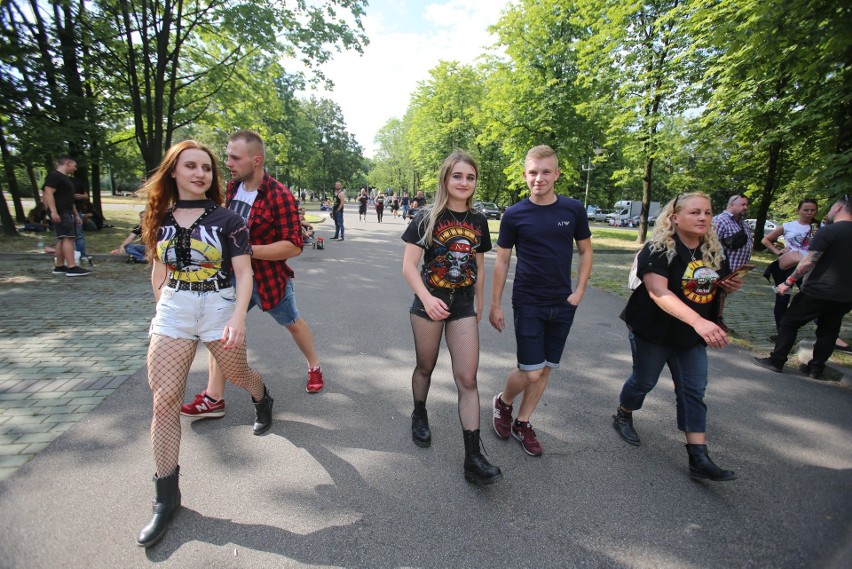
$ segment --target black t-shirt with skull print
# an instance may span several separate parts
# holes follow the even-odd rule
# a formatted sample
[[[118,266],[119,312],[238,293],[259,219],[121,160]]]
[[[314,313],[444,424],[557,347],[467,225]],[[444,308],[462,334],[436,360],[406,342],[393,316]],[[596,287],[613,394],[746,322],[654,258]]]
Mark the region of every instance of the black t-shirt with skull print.
[[[487,220],[483,215],[472,210],[463,213],[455,212],[445,209],[436,220],[433,230],[431,243],[428,247],[421,243],[429,216],[427,211],[418,216],[407,228],[401,237],[404,241],[424,248],[424,260],[420,275],[428,289],[458,289],[475,285],[477,277],[476,254],[491,251],[492,245]]]

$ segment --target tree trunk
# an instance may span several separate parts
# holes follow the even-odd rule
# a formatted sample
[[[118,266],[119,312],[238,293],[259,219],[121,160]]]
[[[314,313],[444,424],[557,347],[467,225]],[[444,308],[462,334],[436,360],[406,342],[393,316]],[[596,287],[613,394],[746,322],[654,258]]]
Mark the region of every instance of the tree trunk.
[[[14,170],[14,159],[8,147],[2,123],[0,123],[0,153],[2,157],[3,166],[15,209],[15,217],[19,223],[23,223],[27,219],[21,201],[21,196]],[[4,227],[6,223],[4,220]]]
[[[755,224],[754,239],[755,249],[760,250],[765,249],[761,243],[761,241],[764,236],[764,223],[767,217],[768,211],[773,199],[778,186],[780,162],[782,151],[782,143],[778,142],[774,142],[769,146],[766,178],[760,194]]]
[[[0,188],[0,223],[2,223],[3,229],[3,234],[7,236],[17,236],[17,231],[14,220],[11,215],[5,196],[3,195],[2,188]]]

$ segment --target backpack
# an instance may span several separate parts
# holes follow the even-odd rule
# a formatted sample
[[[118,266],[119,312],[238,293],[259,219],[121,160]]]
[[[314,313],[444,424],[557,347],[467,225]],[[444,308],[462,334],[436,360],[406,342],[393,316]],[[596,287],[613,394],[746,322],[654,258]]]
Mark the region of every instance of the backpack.
[[[640,251],[636,253],[628,276],[627,285],[628,289],[635,290],[642,284],[642,280],[637,276],[638,268],[638,258],[641,248]]]

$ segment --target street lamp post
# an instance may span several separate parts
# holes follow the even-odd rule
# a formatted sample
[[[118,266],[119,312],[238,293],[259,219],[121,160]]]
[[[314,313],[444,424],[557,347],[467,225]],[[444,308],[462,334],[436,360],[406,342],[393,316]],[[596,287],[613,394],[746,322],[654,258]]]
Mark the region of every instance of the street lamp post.
[[[587,166],[581,168],[587,175],[585,192],[584,207],[588,208],[588,198],[590,182],[590,173],[595,167],[591,163],[591,159],[590,155],[587,159]],[[598,156],[603,152],[603,148],[595,147],[594,150],[595,155]]]

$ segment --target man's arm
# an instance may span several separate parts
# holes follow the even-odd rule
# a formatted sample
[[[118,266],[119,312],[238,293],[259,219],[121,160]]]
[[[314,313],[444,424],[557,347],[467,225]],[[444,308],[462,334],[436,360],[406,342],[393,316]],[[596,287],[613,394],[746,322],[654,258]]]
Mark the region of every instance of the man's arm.
[[[54,194],[56,190],[55,188],[48,186],[44,186],[44,196],[43,200],[47,208],[50,213],[51,220],[56,223],[60,222],[61,219],[56,210]]]
[[[780,294],[784,294],[791,289],[795,282],[803,278],[811,272],[824,253],[821,251],[810,250],[805,257],[802,258],[790,276],[775,289]]]
[[[571,305],[578,306],[584,295],[591,272],[593,263],[593,252],[590,238],[577,241],[577,245],[580,262],[578,270],[577,286],[567,300]]]
[[[252,244],[252,257],[257,259],[271,261],[279,261],[299,256],[302,252],[301,226],[297,207],[293,198],[289,192],[282,192],[278,199],[274,199],[271,207],[277,209],[277,218],[279,222],[280,235],[281,239],[268,244]]]
[[[502,333],[505,327],[505,321],[501,305],[501,301],[503,292],[507,278],[509,266],[511,259],[511,248],[503,248],[498,245],[492,280],[492,287],[491,304],[489,314],[489,320],[493,327]]]

